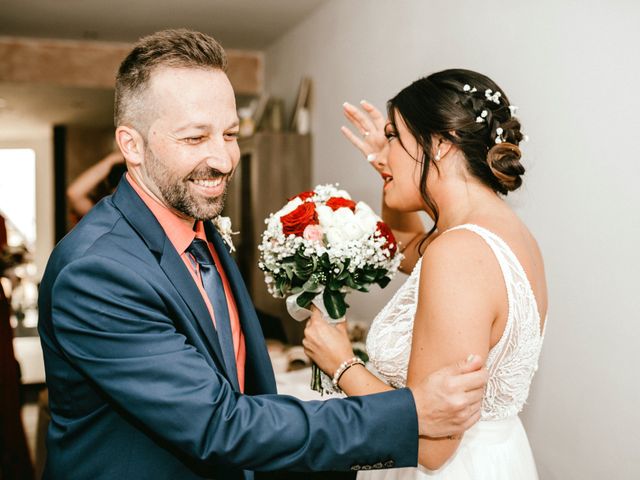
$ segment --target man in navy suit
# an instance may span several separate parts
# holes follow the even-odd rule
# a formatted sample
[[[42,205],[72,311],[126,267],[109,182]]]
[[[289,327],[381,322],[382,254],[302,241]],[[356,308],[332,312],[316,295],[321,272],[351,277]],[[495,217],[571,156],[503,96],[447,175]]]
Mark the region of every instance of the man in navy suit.
[[[45,479],[146,479],[253,478],[254,472],[283,470],[318,471],[416,466],[418,435],[441,436],[461,433],[477,420],[486,374],[477,358],[436,373],[419,386],[370,396],[307,403],[276,393],[274,377],[257,318],[245,286],[221,236],[211,222],[222,209],[225,188],[239,160],[237,115],[233,90],[225,73],[226,57],[220,45],[207,35],[184,30],[169,30],[142,39],[123,62],[118,73],[116,91],[116,137],[129,169],[114,195],[100,202],[54,250],[43,279],[40,294],[40,334],[44,352],[51,413]],[[211,264],[220,273],[213,296],[204,278]],[[194,245],[203,246],[209,263],[200,260]]]

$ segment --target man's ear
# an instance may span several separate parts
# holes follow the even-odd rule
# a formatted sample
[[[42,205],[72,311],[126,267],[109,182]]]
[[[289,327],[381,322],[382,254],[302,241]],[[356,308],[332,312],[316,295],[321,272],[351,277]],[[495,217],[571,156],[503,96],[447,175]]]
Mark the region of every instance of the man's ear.
[[[145,153],[145,144],[144,140],[138,131],[133,128],[126,126],[118,126],[115,133],[116,141],[120,150],[125,158],[127,163],[133,166],[139,166],[144,163]]]

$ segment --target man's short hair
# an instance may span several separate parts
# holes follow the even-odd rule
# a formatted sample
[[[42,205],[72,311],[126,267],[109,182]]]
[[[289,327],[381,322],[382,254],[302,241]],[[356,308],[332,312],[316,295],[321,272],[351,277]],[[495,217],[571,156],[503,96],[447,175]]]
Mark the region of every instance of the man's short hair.
[[[184,29],[171,29],[157,32],[142,38],[137,42],[133,49],[120,65],[116,78],[114,119],[116,127],[126,125],[139,129],[144,127],[141,117],[145,94],[151,74],[157,67],[173,67],[217,69],[226,72],[227,68],[227,59],[225,51],[215,39],[202,33]],[[146,136],[146,131],[140,133]]]

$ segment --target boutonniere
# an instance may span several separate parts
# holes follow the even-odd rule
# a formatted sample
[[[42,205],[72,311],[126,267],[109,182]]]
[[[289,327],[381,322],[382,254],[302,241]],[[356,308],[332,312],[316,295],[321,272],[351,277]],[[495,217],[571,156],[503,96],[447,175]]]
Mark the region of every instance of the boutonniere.
[[[231,221],[229,217],[222,216],[218,216],[212,220],[213,224],[216,228],[220,234],[223,240],[227,245],[229,249],[230,253],[232,253],[236,250],[233,244],[232,237],[240,232],[234,232],[232,229]]]

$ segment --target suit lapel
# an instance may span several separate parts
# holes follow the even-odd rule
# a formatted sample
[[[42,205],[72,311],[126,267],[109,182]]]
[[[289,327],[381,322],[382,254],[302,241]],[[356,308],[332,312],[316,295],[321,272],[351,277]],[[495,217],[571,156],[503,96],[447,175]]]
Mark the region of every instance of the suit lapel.
[[[255,392],[245,391],[249,393],[275,393],[276,389],[274,376],[261,327],[251,299],[239,270],[234,260],[229,253],[228,247],[212,223],[208,221],[204,223],[207,238],[214,246],[230,285],[235,301],[242,330],[244,336],[247,355],[246,360],[246,385],[253,384]]]
[[[155,217],[123,176],[113,197],[113,203],[122,213],[129,223],[159,260],[159,265],[186,305],[191,315],[189,320],[199,332],[210,353],[218,369],[228,378],[223,359],[221,348],[209,312],[197,286],[180,256],[173,246]]]

